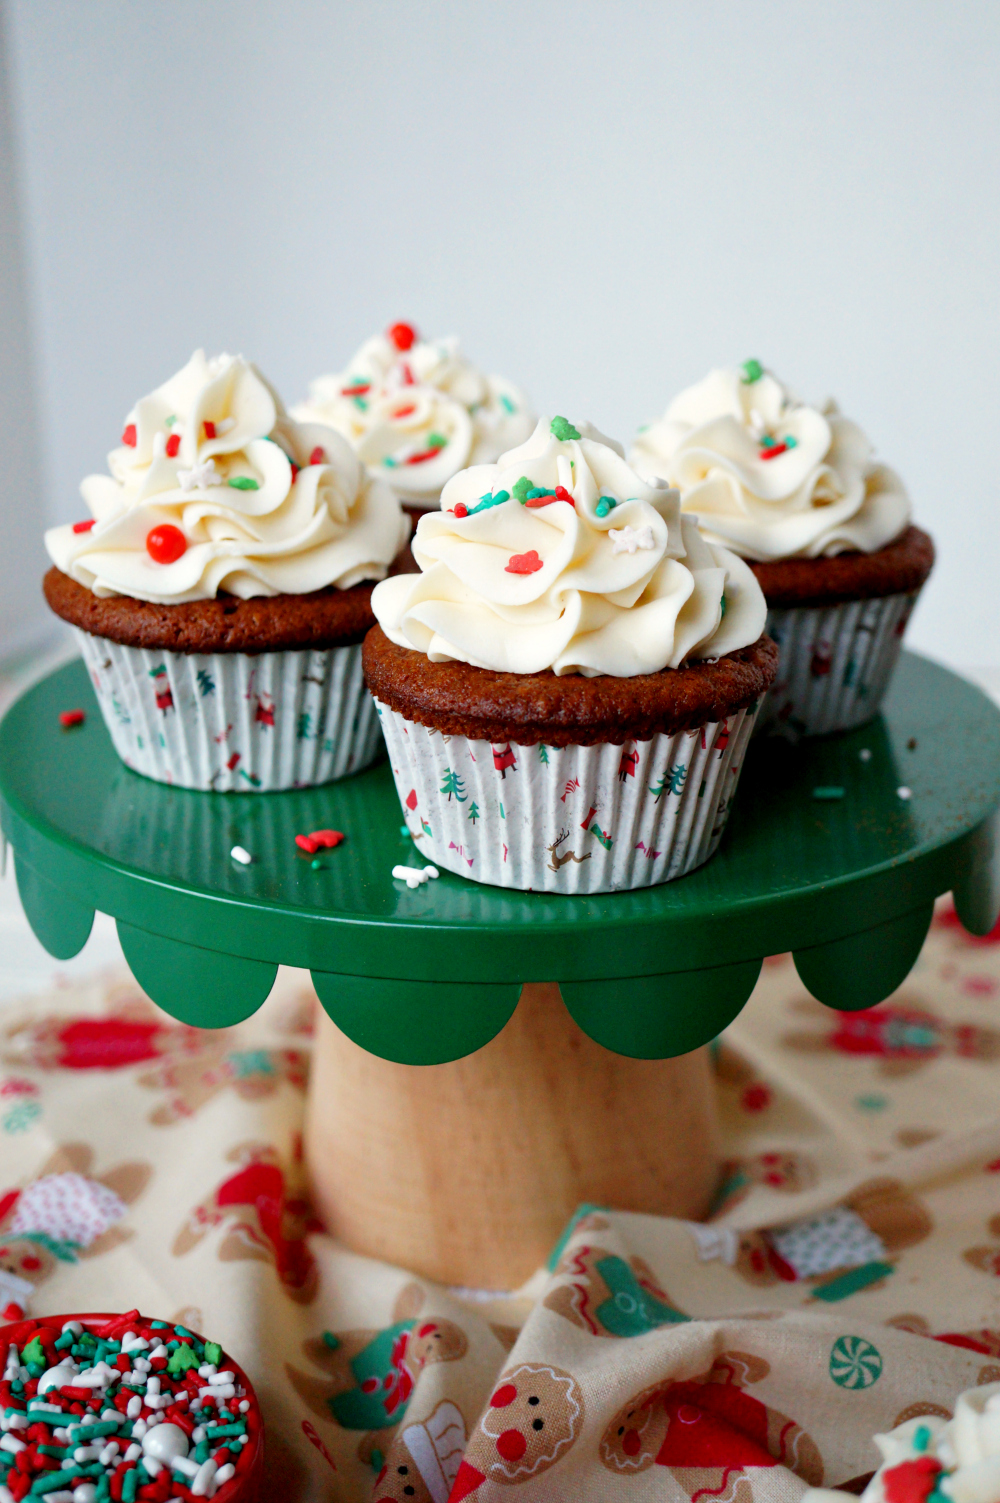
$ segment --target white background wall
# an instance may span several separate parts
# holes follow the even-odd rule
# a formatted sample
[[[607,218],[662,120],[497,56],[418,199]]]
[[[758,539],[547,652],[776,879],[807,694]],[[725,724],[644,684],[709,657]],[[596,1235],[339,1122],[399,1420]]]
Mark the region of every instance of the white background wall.
[[[756,0],[676,0],[656,6],[620,0],[395,3],[391,0],[7,0],[48,517],[79,516],[78,478],[102,463],[133,400],[178,367],[198,343],[254,357],[291,401],[316,373],[341,367],[363,336],[402,316],[431,334],[458,331],[477,360],[522,382],[541,409],[589,417],[623,439],[711,365],[757,356],[807,398],[834,394],[908,480],[919,517],[937,536],[941,561],[911,631],[914,644],[959,664],[999,664],[997,457],[1000,350],[996,264],[1000,230],[1000,5],[969,0]],[[45,521],[32,491],[0,499]],[[8,373],[2,371],[5,420],[11,413]]]

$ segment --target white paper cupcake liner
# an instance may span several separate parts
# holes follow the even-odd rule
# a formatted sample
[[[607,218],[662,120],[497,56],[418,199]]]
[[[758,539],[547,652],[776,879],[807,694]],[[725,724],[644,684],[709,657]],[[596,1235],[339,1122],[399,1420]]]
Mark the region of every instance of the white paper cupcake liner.
[[[681,876],[708,860],[721,840],[755,715],[748,709],[695,730],[639,741],[560,748],[471,740],[423,727],[381,704],[377,705],[406,822],[420,859],[479,882],[524,890],[585,894],[652,886]]]
[[[775,608],[768,611],[766,630],[779,646],[778,674],[762,706],[758,728],[781,732],[792,738],[848,730],[867,722],[877,713],[898,660],[905,628],[919,592],[848,602],[830,607]]]
[[[75,633],[116,751],[129,768],[158,781],[203,791],[274,791],[325,783],[367,766],[380,753],[381,741],[378,716],[363,683],[360,645],[317,650],[274,651],[257,654],[188,654],[128,647],[76,629]]]

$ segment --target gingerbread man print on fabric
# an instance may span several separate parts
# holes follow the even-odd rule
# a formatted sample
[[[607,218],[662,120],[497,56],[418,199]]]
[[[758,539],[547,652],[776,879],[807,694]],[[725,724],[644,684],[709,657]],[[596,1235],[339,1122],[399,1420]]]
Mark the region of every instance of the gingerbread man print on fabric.
[[[862,1185],[839,1206],[788,1225],[765,1230],[740,1232],[735,1268],[749,1283],[765,1288],[781,1282],[810,1284],[814,1299],[833,1304],[863,1289],[880,1286],[893,1273],[900,1253],[928,1238],[934,1224],[924,1204],[901,1184],[889,1179],[875,1179]]]
[[[240,1166],[235,1173],[227,1177],[205,1201],[196,1206],[174,1239],[173,1255],[181,1258],[201,1242],[212,1228],[230,1222],[217,1254],[222,1261],[262,1260],[273,1264],[284,1291],[297,1303],[308,1303],[315,1297],[318,1281],[316,1265],[305,1239],[310,1232],[322,1229],[303,1195],[292,1187],[277,1151],[269,1145],[246,1143],[231,1149],[226,1158]]]
[[[658,1284],[652,1271],[642,1258],[633,1256],[628,1261],[616,1254],[591,1245],[579,1245],[564,1251],[555,1270],[555,1276],[566,1279],[550,1290],[544,1301],[544,1307],[594,1336],[623,1338],[640,1335],[662,1326],[686,1322],[691,1318],[675,1306],[670,1297]]]
[[[796,1194],[812,1187],[819,1178],[814,1162],[807,1156],[794,1150],[779,1150],[765,1152],[751,1157],[726,1160],[720,1172],[720,1183],[711,1211],[713,1217],[729,1211],[744,1201],[755,1186],[763,1186],[783,1193]]]
[[[166,1099],[150,1113],[150,1122],[163,1127],[192,1116],[222,1092],[231,1090],[243,1101],[258,1101],[275,1094],[284,1082],[300,1092],[304,1091],[308,1077],[309,1055],[297,1050],[257,1048],[243,1050],[233,1049],[224,1033],[211,1037],[195,1055],[184,1057],[168,1057],[137,1078],[141,1086],[166,1093]]]
[[[584,1397],[574,1377],[560,1368],[544,1363],[522,1363],[502,1373],[467,1447],[448,1503],[462,1503],[466,1500],[485,1503],[484,1483],[516,1485],[533,1479],[561,1462],[578,1439],[585,1419]],[[487,1496],[496,1497],[492,1487]]]
[[[465,1421],[457,1406],[452,1401],[442,1400],[425,1422],[405,1426],[398,1431],[389,1449],[373,1490],[373,1503],[447,1503],[458,1474],[467,1438]]]
[[[982,1272],[1000,1278],[1000,1242],[993,1243],[975,1246],[964,1251],[963,1258],[968,1264]],[[987,1224],[987,1231],[994,1239],[1000,1239],[1000,1214],[991,1218]]]
[[[129,1206],[137,1200],[152,1177],[152,1166],[140,1162],[120,1163],[99,1176],[93,1176],[94,1150],[84,1143],[62,1144],[27,1185],[0,1193],[0,1270],[37,1285],[49,1279],[61,1264],[102,1255],[128,1240],[135,1233],[121,1225]]]
[[[392,1323],[381,1330],[366,1329],[324,1334],[303,1344],[306,1357],[326,1374],[321,1379],[286,1363],[286,1374],[296,1391],[314,1414],[347,1430],[362,1432],[357,1455],[380,1472],[402,1423],[422,1370],[433,1364],[454,1361],[464,1356],[469,1346],[464,1332],[450,1320],[434,1317],[420,1318],[426,1294],[419,1284],[409,1283],[403,1287],[394,1302]]]
[[[687,1381],[668,1381],[646,1387],[623,1406],[607,1426],[599,1444],[600,1460],[609,1471],[622,1477],[635,1476],[655,1466],[666,1467],[689,1498],[708,1496],[720,1503],[753,1503],[752,1481],[757,1470],[783,1465],[813,1487],[823,1482],[823,1462],[812,1438],[794,1421],[745,1391],[768,1375],[771,1366],[764,1359],[739,1351],[722,1352],[707,1372]]]
[[[881,1077],[896,1078],[916,1073],[939,1056],[986,1062],[1000,1060],[1000,1032],[975,1022],[950,1023],[919,1002],[899,998],[859,1012],[834,1012],[811,999],[799,999],[792,1009],[814,1026],[790,1032],[782,1039],[783,1047],[800,1052],[837,1053],[876,1060]]]

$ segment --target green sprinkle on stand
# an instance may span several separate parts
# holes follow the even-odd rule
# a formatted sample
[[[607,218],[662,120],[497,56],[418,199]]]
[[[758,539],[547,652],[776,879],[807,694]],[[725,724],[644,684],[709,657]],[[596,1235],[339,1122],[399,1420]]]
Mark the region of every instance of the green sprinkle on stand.
[[[813,799],[819,801],[836,801],[844,798],[845,791],[844,787],[832,785],[821,785],[813,788],[812,793]]]

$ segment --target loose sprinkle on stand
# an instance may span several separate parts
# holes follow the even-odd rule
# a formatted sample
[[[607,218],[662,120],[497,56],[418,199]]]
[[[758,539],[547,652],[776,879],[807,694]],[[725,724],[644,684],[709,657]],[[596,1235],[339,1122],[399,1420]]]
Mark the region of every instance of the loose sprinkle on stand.
[[[295,842],[298,847],[309,855],[315,855],[316,851],[322,849],[332,849],[339,845],[345,838],[344,833],[330,829],[315,831],[309,834],[299,834],[295,836]]]
[[[246,849],[239,845],[234,845],[230,853],[232,859],[243,865],[247,865],[252,864],[253,858]]]
[[[74,534],[80,534],[87,533],[93,529],[96,524],[96,519],[92,518],[72,524],[72,530]]]
[[[59,713],[59,721],[61,726],[66,729],[83,724],[85,720],[85,712],[81,709],[75,709]]]
[[[872,753],[871,749],[866,747],[861,749],[859,752],[859,759],[865,763],[869,762],[872,758],[873,753]]]
[[[505,567],[505,572],[522,575],[528,575],[543,569],[543,563],[536,550],[530,550],[524,554],[511,556],[508,563]]]
[[[412,890],[424,884],[429,880],[439,878],[439,871],[433,865],[426,865],[422,869],[403,865],[397,865],[392,868],[392,877],[397,880],[405,881],[408,888]]]
[[[812,791],[812,796],[814,800],[825,801],[834,801],[842,799],[845,795],[845,788],[838,786],[816,786]]]
[[[896,793],[898,798],[903,801],[909,801],[912,797],[912,790],[906,786],[901,786],[897,788]]]

